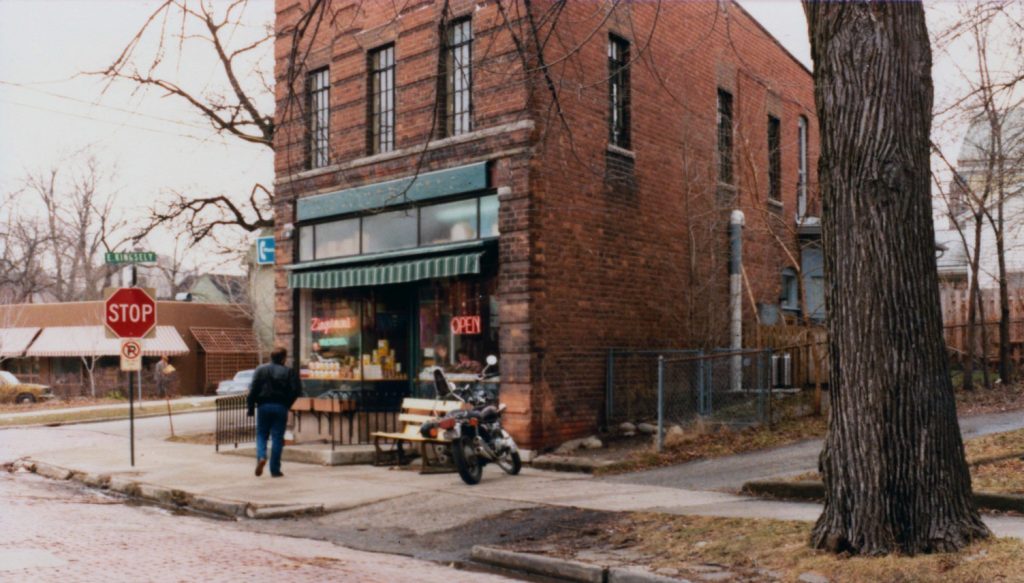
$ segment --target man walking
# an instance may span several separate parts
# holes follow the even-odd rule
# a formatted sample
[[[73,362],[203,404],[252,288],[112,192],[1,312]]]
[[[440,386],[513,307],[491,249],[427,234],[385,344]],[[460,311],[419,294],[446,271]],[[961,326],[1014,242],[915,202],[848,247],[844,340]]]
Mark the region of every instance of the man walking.
[[[255,476],[261,476],[267,461],[266,449],[268,436],[271,440],[270,470],[272,477],[282,477],[281,466],[281,456],[284,444],[283,439],[290,407],[301,393],[301,385],[297,374],[290,368],[284,366],[288,351],[282,347],[276,347],[271,353],[271,362],[258,367],[251,383],[247,401],[248,415],[252,417],[257,410],[256,423],[257,462]]]

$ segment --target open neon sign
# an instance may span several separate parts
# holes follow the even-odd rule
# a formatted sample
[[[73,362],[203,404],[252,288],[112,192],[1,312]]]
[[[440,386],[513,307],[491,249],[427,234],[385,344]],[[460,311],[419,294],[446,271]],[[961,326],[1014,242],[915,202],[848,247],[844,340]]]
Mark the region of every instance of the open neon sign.
[[[450,326],[452,334],[457,335],[473,335],[481,333],[481,320],[480,316],[460,316],[452,318]]]
[[[350,317],[323,319],[314,317],[311,321],[311,332],[323,333],[335,330],[344,330],[351,329],[355,327],[354,319]]]

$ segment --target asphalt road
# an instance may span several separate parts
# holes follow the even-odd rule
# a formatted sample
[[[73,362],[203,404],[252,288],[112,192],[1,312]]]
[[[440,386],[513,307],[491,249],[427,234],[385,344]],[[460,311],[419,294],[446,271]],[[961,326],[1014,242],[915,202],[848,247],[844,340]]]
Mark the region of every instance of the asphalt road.
[[[705,460],[606,478],[614,482],[668,487],[692,490],[708,490],[738,492],[746,481],[786,477],[816,470],[818,457],[824,442],[818,438],[782,447],[710,460]],[[1024,428],[1024,412],[1015,411],[1011,412],[964,417],[960,421],[963,439]]]

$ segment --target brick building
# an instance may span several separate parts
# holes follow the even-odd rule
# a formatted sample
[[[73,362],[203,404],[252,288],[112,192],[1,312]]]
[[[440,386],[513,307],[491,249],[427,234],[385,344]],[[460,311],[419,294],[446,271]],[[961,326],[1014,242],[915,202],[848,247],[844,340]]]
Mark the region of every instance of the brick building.
[[[426,0],[401,4],[333,2],[327,12],[306,17],[307,0],[277,0],[277,72],[276,199],[278,271],[275,329],[279,343],[294,347],[311,393],[336,388],[404,395],[427,389],[418,380],[429,365],[481,361],[487,353],[500,354],[501,400],[509,406],[507,425],[527,449],[542,449],[594,430],[601,416],[607,348],[725,347],[728,327],[728,217],[735,208],[745,212],[743,318],[748,325],[818,310],[820,254],[814,247],[817,140],[811,74],[738,5],[725,2],[611,3]]]

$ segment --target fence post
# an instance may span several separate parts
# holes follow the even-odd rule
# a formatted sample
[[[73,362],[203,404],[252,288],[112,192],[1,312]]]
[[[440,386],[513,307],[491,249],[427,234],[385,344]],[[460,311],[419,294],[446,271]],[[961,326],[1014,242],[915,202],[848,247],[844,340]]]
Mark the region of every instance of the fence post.
[[[606,372],[606,395],[605,426],[604,428],[607,432],[611,427],[614,404],[614,348],[608,350]]]
[[[756,383],[758,385],[755,389],[758,394],[758,415],[760,423],[765,423],[765,413],[766,409],[765,404],[765,396],[773,382],[771,378],[771,363],[772,351],[768,348],[757,356],[756,374],[757,378]],[[767,423],[770,424],[770,416]]]
[[[658,362],[657,397],[657,428],[656,449],[658,453],[662,453],[664,440],[664,355],[658,355]]]

